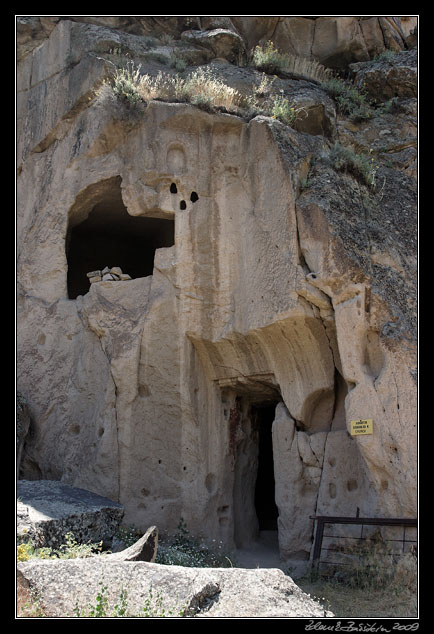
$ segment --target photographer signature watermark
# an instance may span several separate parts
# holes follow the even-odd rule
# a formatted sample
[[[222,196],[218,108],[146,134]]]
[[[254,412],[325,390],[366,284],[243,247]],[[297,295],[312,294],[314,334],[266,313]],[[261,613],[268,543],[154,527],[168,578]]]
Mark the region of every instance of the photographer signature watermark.
[[[375,623],[370,624],[360,622],[350,621],[343,623],[339,620],[334,624],[326,624],[319,621],[315,621],[311,620],[305,627],[305,631],[315,631],[348,632],[379,633],[388,633],[396,631],[409,632],[413,632],[419,629],[419,622],[407,623],[392,622],[387,626]]]

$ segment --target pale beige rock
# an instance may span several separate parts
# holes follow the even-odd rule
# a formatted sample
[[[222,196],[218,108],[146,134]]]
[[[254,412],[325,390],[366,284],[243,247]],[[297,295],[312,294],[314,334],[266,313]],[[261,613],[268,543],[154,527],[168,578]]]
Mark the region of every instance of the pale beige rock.
[[[26,398],[35,433],[27,437],[21,464],[25,478],[61,480],[119,501],[125,508],[125,521],[145,530],[150,524],[172,533],[183,516],[191,533],[222,541],[227,549],[254,540],[259,529],[253,493],[260,456],[254,411],[260,404],[274,410],[274,462],[280,550],[283,557],[310,557],[314,512],[354,515],[358,506],[365,515],[413,516],[416,512],[416,489],[414,300],[415,250],[413,228],[414,197],[407,176],[389,167],[376,198],[350,174],[338,173],[327,161],[336,113],[332,108],[308,130],[296,131],[266,116],[244,119],[227,113],[209,113],[184,103],[149,102],[138,119],[101,93],[89,102],[88,95],[103,67],[90,55],[101,34],[96,25],[61,20],[47,39],[21,62],[20,84],[23,89],[19,133],[22,161],[17,180],[19,206],[17,216],[17,384]],[[104,225],[118,247],[129,221],[148,221],[150,240],[131,264],[139,266],[148,257],[148,268],[139,274],[103,241],[96,261],[82,264],[91,273],[108,263],[118,264],[129,284],[95,283],[71,299],[68,274],[74,273],[74,258],[89,256],[71,252],[70,232],[90,225],[95,207],[104,213]],[[332,43],[328,24],[317,17],[314,43],[318,54],[332,59],[337,50],[364,57],[367,48],[358,20],[336,24]],[[66,82],[80,70],[67,104],[63,93],[32,110],[29,101],[62,79]],[[339,127],[348,140],[395,128],[389,118],[386,125]],[[374,435],[355,439],[348,434],[350,419],[373,417]],[[221,63],[221,72],[248,80],[252,73]],[[161,246],[162,225],[151,226],[154,221],[167,222],[175,237]],[[274,32],[276,18],[269,18],[264,33]],[[320,122],[328,121],[330,137],[322,136]],[[75,66],[68,66],[69,45]],[[130,256],[131,243],[121,253]],[[121,36],[114,30],[110,42]],[[100,272],[113,276],[109,267]],[[88,63],[91,73],[83,79]]]
[[[355,17],[346,16],[348,17],[320,17],[315,20],[315,34],[311,54],[315,59],[320,60],[323,65],[330,67],[344,67],[350,62],[357,59],[361,61],[369,59],[369,54],[358,19]]]
[[[37,592],[48,618],[76,616],[77,607],[87,615],[100,589],[101,578],[105,581],[106,613],[111,616],[122,592],[126,592],[126,599],[121,606],[127,608],[127,617],[151,616],[155,618],[163,614],[168,617],[178,618],[182,615],[199,618],[309,618],[333,617],[333,613],[327,610],[315,599],[301,590],[291,578],[278,569],[261,569],[251,570],[234,568],[220,569],[160,565],[155,563],[135,561],[110,561],[109,557],[100,556],[84,559],[52,561],[36,560],[18,563],[18,577],[20,585],[20,599],[23,604],[29,594],[29,588]]]

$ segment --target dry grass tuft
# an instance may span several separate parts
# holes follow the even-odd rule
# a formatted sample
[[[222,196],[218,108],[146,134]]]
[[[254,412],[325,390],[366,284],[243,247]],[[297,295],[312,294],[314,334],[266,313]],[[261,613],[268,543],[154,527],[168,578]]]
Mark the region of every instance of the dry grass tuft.
[[[269,41],[265,44],[256,46],[253,52],[252,59],[252,65],[259,70],[269,74],[289,73],[312,80],[319,82],[327,81],[332,75],[332,71],[323,66],[315,60],[296,56],[286,53],[282,53],[274,46],[273,42]]]
[[[301,588],[306,592],[317,598],[327,609],[332,611],[337,617],[364,618],[368,617],[401,618],[417,617],[418,603],[417,604],[418,578],[417,556],[411,552],[392,557],[387,553],[386,544],[377,538],[368,541],[361,546],[346,551],[347,556],[351,557],[349,565],[335,567],[336,574],[327,578],[306,579],[297,581]]]

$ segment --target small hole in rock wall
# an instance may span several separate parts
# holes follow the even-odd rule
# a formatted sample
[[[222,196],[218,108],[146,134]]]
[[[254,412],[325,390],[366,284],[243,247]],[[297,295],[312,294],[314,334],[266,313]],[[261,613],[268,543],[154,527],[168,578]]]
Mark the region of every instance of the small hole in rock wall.
[[[198,194],[197,193],[193,191],[191,194],[190,199],[192,203],[195,203],[199,198]]]
[[[172,194],[176,194],[178,190],[177,191],[177,187],[175,183],[172,183],[170,186],[170,191]]]
[[[356,480],[352,479],[348,481],[347,482],[347,490],[350,491],[356,490],[358,488],[358,484]]]
[[[185,210],[186,208],[186,203],[183,199],[180,203],[180,208],[181,210]]]

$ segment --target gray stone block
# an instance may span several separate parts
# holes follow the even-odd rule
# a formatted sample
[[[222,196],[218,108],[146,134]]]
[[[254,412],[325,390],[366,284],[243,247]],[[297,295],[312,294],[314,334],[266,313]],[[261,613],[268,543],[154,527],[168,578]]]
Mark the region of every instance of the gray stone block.
[[[54,548],[60,547],[65,541],[65,534],[72,532],[76,540],[80,543],[107,541],[111,539],[118,528],[124,513],[124,509],[122,505],[89,491],[71,486],[63,482],[43,480],[33,481],[20,480],[17,484],[17,535],[22,536],[28,536],[37,547],[47,546]]]

